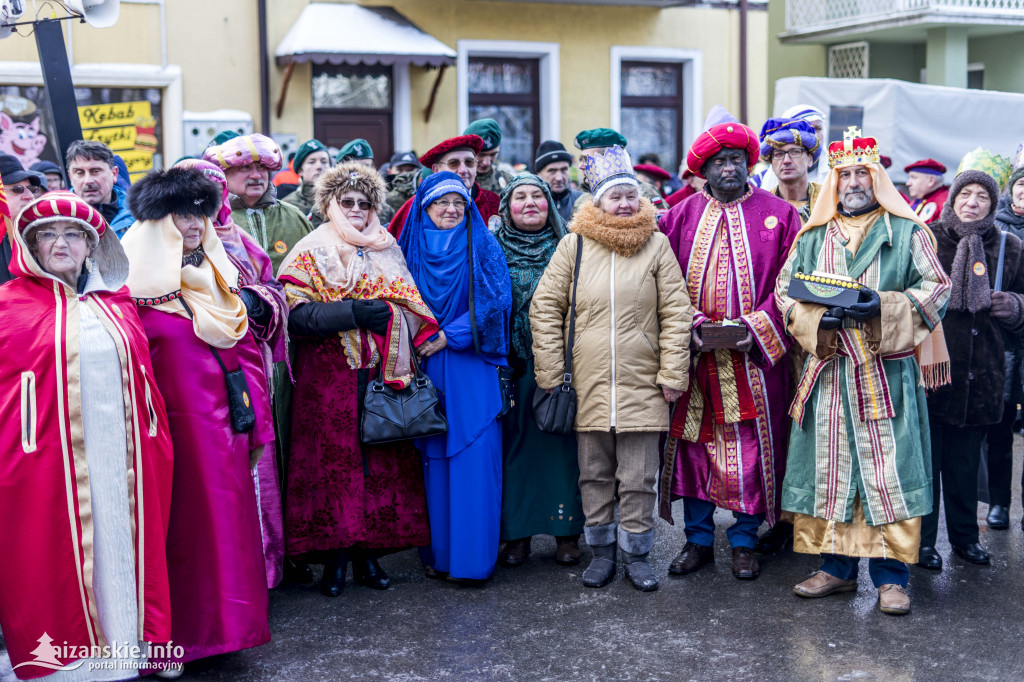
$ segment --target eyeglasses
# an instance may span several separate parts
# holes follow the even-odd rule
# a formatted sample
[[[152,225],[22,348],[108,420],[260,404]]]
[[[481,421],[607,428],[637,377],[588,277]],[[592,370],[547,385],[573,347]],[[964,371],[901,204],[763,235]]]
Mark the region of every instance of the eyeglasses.
[[[31,185],[27,186],[21,185],[12,185],[10,186],[5,186],[3,190],[10,192],[15,195],[20,195],[26,191],[31,193],[32,195],[37,196],[41,195],[45,190],[42,186],[36,185]]]
[[[781,161],[788,155],[793,161],[804,157],[807,152],[801,148],[794,148],[796,149],[784,150],[774,150],[772,154],[772,160]]]
[[[357,203],[361,211],[369,211],[372,207],[371,201],[357,201],[350,198],[340,200],[340,204],[343,208],[352,209]]]
[[[465,201],[461,200],[447,201],[449,200],[435,200],[431,205],[445,211],[449,208],[453,207],[458,211],[464,211],[467,205]]]
[[[48,245],[56,242],[58,238],[63,237],[65,241],[69,246],[79,244],[86,239],[86,232],[79,230],[70,230],[63,233],[59,233],[51,231],[38,231],[35,238],[38,244]]]
[[[449,159],[445,164],[449,170],[453,171],[457,170],[460,166],[465,165],[466,168],[471,169],[477,166],[477,158],[468,158],[466,159]]]

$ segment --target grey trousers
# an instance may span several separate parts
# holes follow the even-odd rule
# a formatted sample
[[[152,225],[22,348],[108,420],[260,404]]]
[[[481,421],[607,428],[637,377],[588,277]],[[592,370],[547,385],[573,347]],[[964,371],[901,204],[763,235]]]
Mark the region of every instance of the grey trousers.
[[[656,484],[660,463],[659,432],[637,432],[620,433],[608,432],[577,432],[580,475],[579,484],[587,527],[613,524],[617,488],[620,512],[620,527],[624,532],[637,534],[651,531],[654,526],[654,513],[657,501]]]

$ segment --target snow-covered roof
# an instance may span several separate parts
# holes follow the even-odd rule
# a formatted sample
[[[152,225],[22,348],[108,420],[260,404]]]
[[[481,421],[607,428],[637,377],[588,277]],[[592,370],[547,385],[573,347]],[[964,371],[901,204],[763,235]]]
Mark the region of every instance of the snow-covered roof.
[[[387,7],[364,7],[352,4],[312,3],[306,6],[275,51],[278,64],[305,62],[340,64],[384,64],[409,63],[420,66],[451,65],[455,63],[456,52],[432,36],[422,31],[394,9]]]

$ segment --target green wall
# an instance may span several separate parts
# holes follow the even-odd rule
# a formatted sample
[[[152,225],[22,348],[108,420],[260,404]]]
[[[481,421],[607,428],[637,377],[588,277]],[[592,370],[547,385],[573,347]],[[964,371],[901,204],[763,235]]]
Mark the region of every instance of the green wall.
[[[1024,93],[1024,33],[1013,33],[996,36],[970,39],[968,45],[968,62],[973,63],[983,62],[985,66],[984,89]]]
[[[925,65],[925,44],[870,43],[869,52],[869,75],[873,78],[886,78],[897,79],[917,83],[921,83],[920,74]]]

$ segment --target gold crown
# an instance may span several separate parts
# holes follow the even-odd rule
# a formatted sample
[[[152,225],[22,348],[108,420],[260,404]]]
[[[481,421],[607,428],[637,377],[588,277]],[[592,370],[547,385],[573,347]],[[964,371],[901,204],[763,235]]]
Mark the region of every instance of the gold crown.
[[[1013,162],[1009,159],[998,154],[993,153],[978,146],[963,157],[956,171],[956,176],[966,170],[976,170],[984,172],[995,179],[1000,188],[1006,183],[1013,171]]]
[[[880,162],[880,156],[877,142],[875,138],[861,137],[862,131],[854,126],[850,126],[844,133],[844,141],[830,144],[828,150],[830,168],[834,168],[846,166],[862,165]]]

